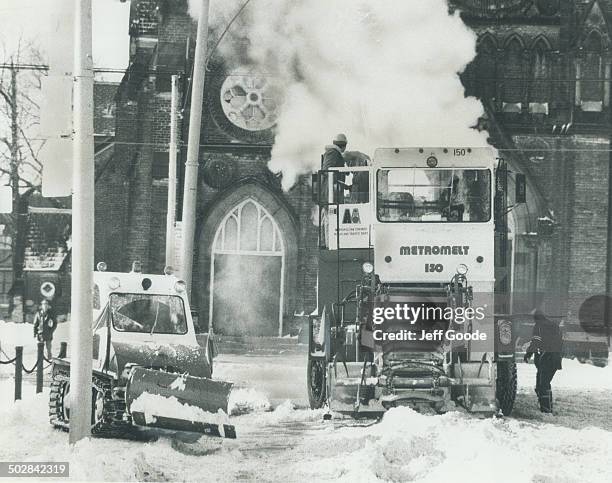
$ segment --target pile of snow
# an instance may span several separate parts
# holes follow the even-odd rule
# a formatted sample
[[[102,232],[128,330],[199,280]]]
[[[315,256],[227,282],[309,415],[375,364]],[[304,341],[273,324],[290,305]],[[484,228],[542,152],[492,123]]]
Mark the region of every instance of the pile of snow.
[[[553,384],[557,387],[580,389],[608,389],[612,390],[612,365],[610,364],[603,368],[588,364],[584,364],[572,359],[564,359],[562,363],[563,370],[557,371],[553,380]]]
[[[597,390],[612,390],[612,363],[602,368],[589,364],[585,364],[573,359],[563,359],[562,364],[562,370],[557,371],[552,382],[553,388],[566,389]],[[532,363],[528,364],[518,364],[518,380],[519,386],[532,389],[535,385],[536,366]],[[611,355],[609,360],[612,361]]]
[[[229,398],[228,409],[229,414],[234,415],[247,414],[247,413],[267,411],[271,408],[270,400],[261,392],[251,388],[239,388],[231,391]]]
[[[475,481],[517,482],[548,481],[612,481],[612,467],[609,463],[609,449],[612,444],[612,433],[596,428],[576,430],[548,424],[529,424],[509,419],[478,419],[455,411],[442,416],[429,416],[417,413],[408,408],[396,408],[387,412],[380,424],[365,428],[343,428],[327,435],[327,439],[318,443],[320,453],[328,453],[330,457],[317,460],[316,471],[311,468],[313,461],[305,462],[300,468],[300,477],[312,476],[320,480],[335,479],[342,481],[421,481],[426,482],[449,481]]]
[[[17,323],[2,321],[0,321],[0,347],[5,352],[10,354],[14,351],[14,346],[36,346],[37,341],[33,336],[33,325],[28,323]]]
[[[155,423],[157,417],[163,417],[172,418],[195,422],[220,425],[229,423],[229,419],[227,415],[223,410],[219,409],[217,413],[208,412],[198,407],[182,403],[174,396],[168,397],[147,393],[142,393],[130,406],[130,413],[138,412],[143,413],[147,423]]]

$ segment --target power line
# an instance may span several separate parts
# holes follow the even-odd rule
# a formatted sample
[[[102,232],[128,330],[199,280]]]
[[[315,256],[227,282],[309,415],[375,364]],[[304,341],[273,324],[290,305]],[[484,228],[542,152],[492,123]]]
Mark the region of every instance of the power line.
[[[563,82],[597,82],[612,81],[612,76],[608,77],[585,77],[577,78],[573,77],[561,78],[512,77],[507,76],[493,77],[473,76],[469,79],[475,83],[486,81],[496,81],[500,83],[507,81],[517,81],[547,84]],[[0,69],[35,70],[46,72],[50,70],[49,66],[45,64],[22,64],[0,63]],[[231,76],[244,77],[248,76],[265,77],[280,77],[273,72],[263,70],[254,72],[243,72],[237,71],[223,72],[227,77]],[[186,70],[147,69],[143,70],[137,69],[134,73],[149,75],[186,75]],[[94,73],[110,73],[125,74],[129,72],[129,67],[123,68],[101,67],[94,67]],[[461,75],[464,73],[455,73]]]
[[[535,153],[548,152],[566,152],[577,153],[581,152],[590,153],[599,152],[604,153],[608,153],[612,152],[612,146],[608,148],[570,148],[562,147],[556,148],[552,147],[532,148],[505,148],[501,147],[496,149],[501,152],[531,152]],[[199,146],[205,148],[224,148],[271,149],[274,144],[229,143],[200,143]],[[122,146],[148,146],[168,148],[169,143],[157,142],[141,142],[119,141],[109,141],[106,143]],[[570,135],[551,135],[559,139],[569,138]],[[186,148],[187,143],[183,142],[177,146],[181,149]],[[48,138],[34,138],[34,140],[48,140]],[[474,147],[475,150],[480,147]],[[496,146],[488,146],[494,148]],[[486,149],[486,146],[481,147]],[[403,146],[396,146],[401,148]]]

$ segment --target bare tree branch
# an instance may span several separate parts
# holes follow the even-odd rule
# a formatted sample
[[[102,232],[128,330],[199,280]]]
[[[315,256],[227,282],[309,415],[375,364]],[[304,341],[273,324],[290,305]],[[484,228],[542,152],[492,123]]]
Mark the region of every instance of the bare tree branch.
[[[28,148],[33,160],[37,163],[42,167],[42,164],[38,161],[37,156],[37,154],[35,153],[30,141],[27,136],[23,129],[19,125],[19,129],[22,136]]]

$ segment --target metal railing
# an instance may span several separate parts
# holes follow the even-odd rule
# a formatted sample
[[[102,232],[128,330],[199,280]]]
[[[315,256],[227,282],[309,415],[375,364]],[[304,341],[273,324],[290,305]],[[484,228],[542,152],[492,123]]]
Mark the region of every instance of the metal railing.
[[[38,342],[37,347],[37,356],[36,361],[30,369],[27,369],[23,361],[23,346],[15,346],[15,355],[12,359],[0,348],[0,365],[7,365],[12,364],[15,366],[14,379],[15,389],[14,396],[14,400],[21,400],[22,396],[23,373],[30,374],[36,372],[36,393],[41,393],[43,389],[43,379],[44,371],[51,366],[52,360],[45,357],[44,352],[45,342]],[[57,357],[61,358],[66,357],[67,351],[67,342],[61,342],[60,347],[60,352]],[[7,357],[7,359],[3,361],[2,356]],[[47,365],[43,365],[46,361]]]

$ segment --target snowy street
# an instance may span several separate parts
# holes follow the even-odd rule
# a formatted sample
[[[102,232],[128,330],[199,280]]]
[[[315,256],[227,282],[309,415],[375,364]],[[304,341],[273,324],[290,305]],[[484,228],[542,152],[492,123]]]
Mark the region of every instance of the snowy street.
[[[519,364],[519,393],[513,417],[504,419],[478,419],[460,412],[454,412],[441,416],[423,415],[406,408],[390,410],[380,422],[336,418],[323,422],[323,412],[308,410],[305,386],[305,353],[274,356],[224,355],[216,359],[215,377],[236,382],[239,400],[250,406],[251,413],[232,417],[238,436],[236,440],[203,438],[193,444],[147,430],[136,441],[93,439],[80,442],[71,452],[66,434],[52,429],[47,419],[47,391],[35,396],[31,380],[25,381],[23,401],[13,404],[13,380],[6,372],[0,380],[1,395],[0,426],[3,442],[0,448],[0,461],[31,460],[71,461],[71,478],[75,480],[146,481],[330,481],[442,481],[450,476],[460,481],[482,482],[575,481],[603,482],[612,480],[609,452],[612,445],[612,423],[606,410],[612,397],[612,367],[602,369],[567,359],[552,384],[556,397],[555,416],[543,415],[537,410],[533,387],[535,369],[533,365]]]

